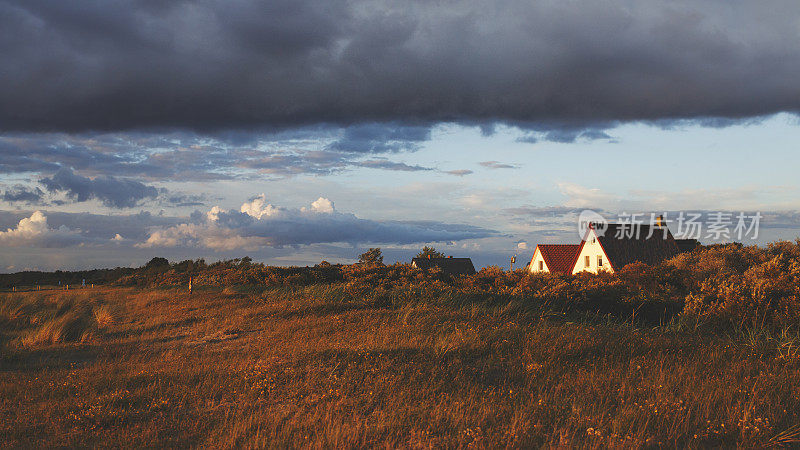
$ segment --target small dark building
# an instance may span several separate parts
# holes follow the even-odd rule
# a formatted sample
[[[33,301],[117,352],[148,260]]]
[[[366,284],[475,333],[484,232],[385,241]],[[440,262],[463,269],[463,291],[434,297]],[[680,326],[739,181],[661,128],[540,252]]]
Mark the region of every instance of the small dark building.
[[[452,258],[454,257],[436,258],[429,257],[425,258],[420,257],[412,259],[412,267],[423,269],[429,269],[437,267],[444,273],[450,275],[472,275],[476,273],[474,266],[470,258]]]
[[[689,252],[700,246],[700,242],[696,239],[674,239],[680,253]]]

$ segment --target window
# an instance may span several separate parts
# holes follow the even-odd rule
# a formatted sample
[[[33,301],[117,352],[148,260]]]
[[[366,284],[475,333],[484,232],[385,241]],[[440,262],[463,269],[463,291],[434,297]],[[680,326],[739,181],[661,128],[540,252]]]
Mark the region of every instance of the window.
[[[603,265],[603,261],[602,256],[598,256],[597,259],[597,263],[598,267],[602,267]]]
[[[543,261],[539,261],[539,271],[543,271]]]
[[[597,238],[593,237],[591,242],[592,244],[596,243],[596,239]]]
[[[585,267],[589,267],[590,265],[590,256],[586,255],[588,256],[585,256]]]

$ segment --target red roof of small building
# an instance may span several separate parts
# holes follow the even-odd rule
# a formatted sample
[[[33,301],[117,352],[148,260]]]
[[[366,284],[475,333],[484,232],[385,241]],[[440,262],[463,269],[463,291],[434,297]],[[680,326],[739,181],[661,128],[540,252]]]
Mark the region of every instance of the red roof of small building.
[[[539,244],[537,247],[541,253],[544,260],[550,272],[565,273],[571,273],[581,245],[577,244]]]

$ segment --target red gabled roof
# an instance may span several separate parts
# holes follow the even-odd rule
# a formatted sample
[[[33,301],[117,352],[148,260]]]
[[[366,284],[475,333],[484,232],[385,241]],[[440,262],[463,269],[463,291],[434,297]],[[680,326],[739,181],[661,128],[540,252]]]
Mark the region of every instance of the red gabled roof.
[[[571,273],[580,248],[580,244],[539,244],[537,247],[541,253],[544,260],[550,272],[567,273]]]

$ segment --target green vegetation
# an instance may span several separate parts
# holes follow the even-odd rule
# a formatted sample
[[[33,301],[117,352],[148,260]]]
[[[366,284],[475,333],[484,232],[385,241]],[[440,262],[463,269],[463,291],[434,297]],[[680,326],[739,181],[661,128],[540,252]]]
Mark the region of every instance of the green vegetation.
[[[88,284],[110,284],[124,276],[134,273],[135,269],[131,268],[116,268],[114,269],[99,269],[80,271],[57,271],[53,272],[27,271],[8,274],[0,274],[0,289],[10,290],[15,287],[18,289],[34,289],[38,286],[44,287],[57,286],[64,286],[68,285],[73,286],[80,286],[84,280]]]
[[[358,264],[373,265],[383,265],[383,256],[380,248],[371,248],[366,252],[365,252],[359,256]]]
[[[434,258],[443,258],[447,256],[443,253],[438,251],[433,247],[424,246],[422,250],[415,257],[421,258],[425,258],[429,257]]]
[[[768,247],[716,246],[681,255],[660,266],[630,265],[615,275],[534,275],[488,268],[471,277],[448,277],[437,271],[424,272],[401,264],[320,265],[309,268],[274,268],[252,263],[248,258],[211,264],[199,261],[139,268],[118,279],[114,287],[0,294],[0,445],[9,447],[106,446],[308,447],[403,446],[409,447],[600,446],[633,447],[686,446],[690,447],[791,445],[800,442],[800,243],[779,242]],[[190,296],[184,288],[189,275],[194,276],[195,292]]]

